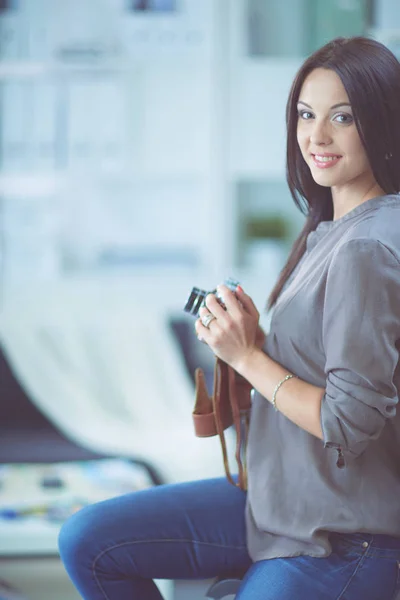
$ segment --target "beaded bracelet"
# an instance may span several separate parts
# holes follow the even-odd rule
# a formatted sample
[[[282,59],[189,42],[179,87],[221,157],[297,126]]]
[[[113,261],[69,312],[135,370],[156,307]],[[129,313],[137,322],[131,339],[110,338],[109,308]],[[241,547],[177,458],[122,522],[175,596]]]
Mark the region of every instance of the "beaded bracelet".
[[[296,376],[292,374],[288,374],[277,384],[273,392],[272,400],[272,404],[276,412],[278,409],[276,403],[276,395],[281,386],[288,380]]]

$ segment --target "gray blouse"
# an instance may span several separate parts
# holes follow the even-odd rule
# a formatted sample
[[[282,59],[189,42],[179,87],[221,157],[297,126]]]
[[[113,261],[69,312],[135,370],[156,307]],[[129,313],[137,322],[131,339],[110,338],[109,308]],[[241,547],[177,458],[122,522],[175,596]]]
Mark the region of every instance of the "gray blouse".
[[[295,425],[256,392],[253,401],[248,449],[249,485],[246,514],[249,552],[253,560],[295,555],[327,556],[331,551],[329,532],[366,532],[400,536],[400,411],[396,411],[400,386],[400,195],[391,195],[368,200],[335,221],[322,222],[308,237],[306,251],[275,306],[264,350],[272,358],[305,381],[325,389],[321,413],[323,441]]]

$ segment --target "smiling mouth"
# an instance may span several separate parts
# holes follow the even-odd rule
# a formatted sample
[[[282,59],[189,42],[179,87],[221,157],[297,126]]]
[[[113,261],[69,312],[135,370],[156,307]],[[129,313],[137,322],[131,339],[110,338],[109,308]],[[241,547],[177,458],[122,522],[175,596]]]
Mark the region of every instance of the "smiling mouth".
[[[333,166],[337,164],[340,159],[342,158],[341,155],[325,155],[311,154],[313,161],[314,165],[315,165],[320,168],[328,168]]]
[[[322,154],[311,154],[314,160],[324,163],[327,162],[332,162],[341,158],[340,154],[330,154],[326,155]]]

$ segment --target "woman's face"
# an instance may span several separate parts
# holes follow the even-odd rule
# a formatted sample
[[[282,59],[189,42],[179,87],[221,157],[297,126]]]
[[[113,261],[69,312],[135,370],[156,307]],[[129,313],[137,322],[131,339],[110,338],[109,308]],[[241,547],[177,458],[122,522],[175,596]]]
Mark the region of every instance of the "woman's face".
[[[332,188],[332,191],[350,190],[364,192],[376,183],[354,121],[352,109],[345,89],[338,75],[332,70],[317,68],[310,73],[305,80],[301,89],[297,106],[298,110],[297,139],[303,157],[310,169],[314,179],[319,185]]]

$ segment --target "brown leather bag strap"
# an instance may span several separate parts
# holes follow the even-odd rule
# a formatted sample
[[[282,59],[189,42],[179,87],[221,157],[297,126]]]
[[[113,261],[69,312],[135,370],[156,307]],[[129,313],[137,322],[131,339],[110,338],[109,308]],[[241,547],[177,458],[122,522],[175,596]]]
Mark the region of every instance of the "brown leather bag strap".
[[[214,368],[214,383],[212,397],[208,393],[204,373],[200,368],[195,370],[196,397],[195,406],[193,412],[193,417],[196,436],[203,437],[218,435],[220,440],[226,476],[230,483],[244,490],[247,490],[247,478],[245,454],[248,434],[249,416],[251,401],[251,385],[241,377],[229,366],[217,357]],[[238,467],[238,484],[234,481],[230,470],[228,453],[224,431],[233,424],[236,436],[236,445],[235,456]]]
[[[247,472],[245,458],[245,446],[247,442],[247,411],[240,409],[237,380],[237,374],[232,368],[228,366],[229,397],[230,401],[233,418],[233,423],[236,434],[236,443],[235,456],[238,467],[238,486],[245,491],[247,488]],[[244,420],[244,429],[243,426],[243,418]],[[243,463],[242,460],[242,454],[243,456]]]
[[[233,479],[230,471],[228,454],[227,449],[222,418],[222,409],[229,405],[228,398],[229,389],[227,375],[227,365],[218,359],[216,362],[217,367],[215,372],[214,381],[214,398],[215,420],[217,430],[220,440],[222,450],[223,460],[226,476],[228,480],[232,485],[237,485]]]

